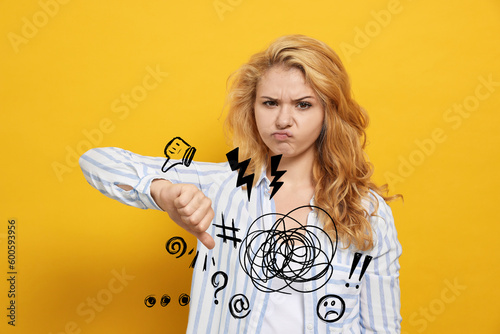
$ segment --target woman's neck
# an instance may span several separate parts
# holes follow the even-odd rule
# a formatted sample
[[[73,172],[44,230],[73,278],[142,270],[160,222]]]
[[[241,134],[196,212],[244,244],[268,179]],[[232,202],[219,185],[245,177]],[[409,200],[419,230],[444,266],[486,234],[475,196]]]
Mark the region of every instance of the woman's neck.
[[[290,158],[282,157],[277,170],[282,171],[286,170],[286,173],[279,178],[279,182],[283,182],[282,186],[273,196],[276,212],[283,214],[290,213],[290,219],[286,220],[287,228],[296,228],[307,225],[307,217],[311,209],[303,206],[309,205],[311,200],[314,195],[313,173],[314,155],[297,157]],[[269,167],[266,172],[268,177],[271,181],[275,178],[271,174],[271,170]],[[304,207],[303,209],[295,210],[300,207]]]
[[[311,151],[304,154],[305,155],[290,158],[282,157],[277,170],[282,171],[286,170],[286,173],[280,177],[279,181],[284,183],[284,187],[287,183],[290,188],[309,187],[313,186],[313,174],[314,156]],[[267,178],[272,181],[275,177],[271,175],[270,161],[266,173]]]

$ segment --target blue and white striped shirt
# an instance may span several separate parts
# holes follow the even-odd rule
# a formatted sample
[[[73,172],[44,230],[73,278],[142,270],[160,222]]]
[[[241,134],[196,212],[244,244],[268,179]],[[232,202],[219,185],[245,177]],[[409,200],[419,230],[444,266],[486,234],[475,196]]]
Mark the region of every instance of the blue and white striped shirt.
[[[156,178],[166,179],[174,183],[188,183],[196,185],[212,202],[215,217],[207,232],[214,237],[217,246],[210,251],[198,241],[199,258],[193,271],[189,319],[187,333],[262,333],[266,323],[274,319],[268,317],[273,307],[273,298],[287,291],[301,294],[303,305],[303,314],[291,314],[290,319],[299,317],[305,333],[400,333],[401,314],[400,310],[399,267],[398,257],[402,254],[390,207],[377,195],[379,202],[378,215],[371,218],[374,234],[375,248],[361,254],[352,248],[344,249],[340,243],[337,248],[323,231],[316,210],[311,210],[305,225],[313,241],[321,245],[312,251],[314,264],[301,272],[302,278],[288,280],[275,273],[272,279],[259,279],[261,274],[272,272],[269,267],[278,266],[287,267],[282,253],[271,260],[261,256],[269,246],[262,246],[265,240],[276,240],[261,234],[272,230],[272,226],[280,216],[274,214],[274,200],[270,198],[270,182],[263,172],[252,190],[250,201],[245,189],[236,186],[238,172],[232,172],[228,163],[214,163],[192,162],[189,167],[180,164],[163,173],[161,169],[166,158],[145,157],[117,148],[96,148],[85,153],[80,159],[80,165],[88,182],[102,193],[125,204],[144,209],[160,209],[150,195],[150,184]],[[213,302],[215,289],[212,283],[212,276],[219,271],[227,274],[227,286],[217,294],[218,303]],[[304,264],[309,257],[299,252],[304,251],[298,245],[292,252],[294,256],[304,256]],[[204,271],[201,259],[206,256],[211,260]],[[116,184],[130,185],[134,189],[127,191],[120,188]],[[248,266],[251,255],[259,267]],[[235,233],[221,226],[231,226],[234,219]],[[221,240],[224,234],[240,240]],[[360,280],[363,264],[367,264],[366,270]],[[277,285],[287,289],[272,292]]]

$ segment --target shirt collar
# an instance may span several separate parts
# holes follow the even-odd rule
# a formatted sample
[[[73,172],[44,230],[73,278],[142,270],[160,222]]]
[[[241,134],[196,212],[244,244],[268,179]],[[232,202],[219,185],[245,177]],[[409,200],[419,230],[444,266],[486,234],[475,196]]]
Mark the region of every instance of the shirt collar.
[[[266,169],[267,168],[263,167],[260,174],[259,178],[255,184],[255,187],[259,187],[262,182],[262,187],[264,187],[264,190],[270,193],[270,185],[271,181],[267,178]],[[314,206],[314,194],[309,203],[309,205]]]
[[[270,180],[267,178],[266,173],[266,169],[267,168],[263,167],[260,174],[259,178],[255,184],[256,187],[260,186],[261,182],[265,190],[269,191],[270,187]]]

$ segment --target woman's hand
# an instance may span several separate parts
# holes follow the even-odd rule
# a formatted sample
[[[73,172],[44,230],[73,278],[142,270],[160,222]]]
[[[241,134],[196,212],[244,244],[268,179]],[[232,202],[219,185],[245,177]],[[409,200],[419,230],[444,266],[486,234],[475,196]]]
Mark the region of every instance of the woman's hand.
[[[173,184],[169,181],[161,179],[152,180],[151,189],[151,194],[156,203],[165,211],[166,211],[172,220],[187,231],[192,234],[208,248],[213,250],[215,242],[211,235],[206,232],[214,216],[214,212],[211,206],[211,200],[203,194],[204,193],[195,186],[190,184]]]

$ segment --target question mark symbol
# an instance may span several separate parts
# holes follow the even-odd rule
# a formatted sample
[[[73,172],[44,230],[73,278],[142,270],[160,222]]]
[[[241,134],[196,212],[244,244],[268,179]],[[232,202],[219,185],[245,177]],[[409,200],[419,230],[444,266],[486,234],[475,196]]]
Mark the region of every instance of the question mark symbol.
[[[212,281],[211,279],[212,284],[216,289],[214,295],[215,300],[214,302],[217,306],[218,302],[216,298],[217,293],[222,290],[227,286],[228,277],[227,274],[221,271],[217,271],[212,277]],[[220,280],[217,280],[217,276],[222,276],[223,280],[223,283],[221,284]],[[220,287],[218,286],[221,285]]]

